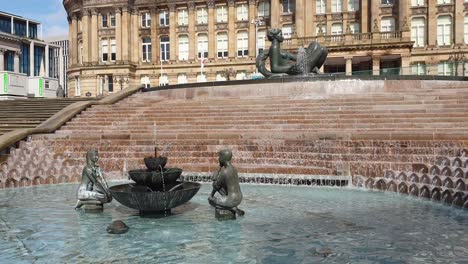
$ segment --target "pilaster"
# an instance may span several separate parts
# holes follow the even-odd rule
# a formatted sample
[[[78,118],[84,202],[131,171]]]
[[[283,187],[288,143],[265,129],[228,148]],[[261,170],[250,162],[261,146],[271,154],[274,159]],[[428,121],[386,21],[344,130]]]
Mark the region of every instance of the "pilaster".
[[[304,29],[305,21],[305,11],[306,13],[305,5],[305,1],[307,0],[297,0],[296,3],[296,20],[295,18],[296,31],[297,37],[299,37],[300,38],[305,36],[305,27]]]
[[[84,11],[83,9],[82,20],[82,38],[83,48],[82,53],[83,61],[84,65],[90,61],[89,50],[90,52],[90,24],[89,22],[90,10],[86,9]]]
[[[209,0],[207,1],[208,11],[208,58],[210,59],[214,59],[215,57],[216,52],[215,47],[215,17],[214,13],[215,1],[213,0]]]
[[[150,9],[152,21],[151,19],[151,32],[152,52],[152,62],[154,63],[158,62],[159,51],[158,38],[159,21],[158,16],[157,9],[155,8]],[[139,20],[137,15],[137,24],[136,28],[134,28],[136,35],[137,40],[139,43],[138,39],[138,36]],[[137,50],[138,53],[136,57],[136,61],[140,63],[140,56],[138,50],[139,52],[140,47],[139,46]]]
[[[138,38],[139,27],[138,10],[134,8],[131,12],[131,29],[130,31],[131,35],[131,39],[132,39],[130,43],[131,44],[130,48],[131,52],[131,61],[136,64],[138,64],[139,60],[140,48],[140,42]],[[152,52],[152,56],[151,61],[153,62],[157,60],[154,57],[153,50],[157,44],[153,44],[154,39],[153,38],[153,29],[154,25],[153,20],[157,20],[154,15],[152,11],[150,12],[151,18],[151,30]]]
[[[45,65],[44,65],[45,67],[43,73],[44,73],[44,77],[49,77],[49,55],[50,51],[49,49],[49,45],[46,45],[45,48],[45,57],[44,62],[45,60]]]
[[[372,56],[372,65],[373,75],[380,75],[380,56],[376,55],[374,56]]]
[[[16,73],[20,73],[20,57],[21,53],[20,51],[16,51],[14,54],[14,72]],[[61,61],[60,59],[59,61]]]
[[[194,60],[196,59],[196,43],[195,28],[196,24],[195,19],[195,3],[193,2],[189,2],[188,5],[188,12],[189,24],[188,28],[189,34],[189,60],[193,61]]]
[[[116,61],[121,61],[122,59],[122,16],[121,9],[122,8],[119,7],[115,8],[115,13],[116,25],[115,29],[116,47]]]
[[[249,53],[249,57],[256,57],[256,31],[255,26],[252,22],[256,17],[257,12],[256,1],[254,0],[249,0],[249,48],[248,46]]]
[[[361,28],[360,32],[365,33],[369,32],[369,14],[368,12],[369,8],[370,0],[362,0],[361,3],[360,7],[361,17]]]
[[[77,24],[77,16],[74,14],[72,14],[69,21],[69,33],[70,47],[70,64],[73,65],[79,64],[78,63],[77,57],[78,51],[77,32],[78,28]]]
[[[130,60],[129,55],[129,44],[130,36],[129,38],[130,33],[129,18],[129,10],[127,6],[126,6],[122,8],[122,60],[126,62],[126,63]]]
[[[176,39],[176,28],[177,24],[176,19],[176,7],[175,3],[168,4],[169,8],[170,16],[169,20],[170,24],[169,32],[170,42],[170,60],[176,60],[176,48],[177,44]]]
[[[454,35],[453,33],[454,39],[454,43],[457,45],[463,45],[464,43],[464,2],[460,0],[459,1],[455,0],[455,4],[454,23],[455,24],[454,31]]]
[[[352,56],[348,57],[345,57],[346,69],[346,75],[348,76],[352,75],[352,66],[353,60]]]
[[[435,46],[437,41],[437,0],[427,0],[428,4],[427,28],[430,29],[433,29],[434,32],[430,32],[429,30],[427,35],[428,43],[429,46]]]
[[[91,54],[91,62],[94,64],[98,63],[99,59],[98,50],[99,45],[98,44],[98,11],[94,8],[91,12],[92,17],[91,18],[91,42],[90,46]]]
[[[281,10],[280,4],[280,0],[271,0],[270,8],[271,10],[271,15],[270,13],[271,19],[271,28],[280,28],[281,24],[280,23],[280,17],[281,13],[280,8]]]
[[[5,55],[6,49],[0,49],[0,71],[4,71],[5,69],[4,62],[5,64]]]
[[[305,30],[305,36],[314,36],[316,31],[316,23],[315,19],[316,13],[316,2],[314,1],[309,1],[305,0],[304,7],[305,5],[304,12],[308,12],[307,13],[304,18],[305,22],[304,26]],[[310,9],[310,14],[309,12]]]
[[[33,41],[31,41],[30,46],[30,76],[35,76],[34,71],[34,46],[35,42]]]
[[[235,29],[236,14],[235,7],[235,0],[229,0],[228,3],[228,16],[229,14],[228,21],[228,28],[230,29],[228,32],[228,48],[229,58],[233,59],[236,55],[236,33],[234,29]]]

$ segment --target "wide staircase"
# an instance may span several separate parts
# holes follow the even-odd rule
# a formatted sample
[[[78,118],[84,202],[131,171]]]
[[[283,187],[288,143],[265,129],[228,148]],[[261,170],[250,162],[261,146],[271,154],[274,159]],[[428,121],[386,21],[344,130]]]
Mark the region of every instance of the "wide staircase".
[[[223,148],[231,148],[235,154],[233,162],[242,175],[286,176],[291,175],[312,175],[332,178],[346,176],[382,177],[387,170],[410,171],[414,163],[435,164],[439,156],[456,156],[457,151],[466,147],[468,120],[468,90],[442,87],[438,89],[372,94],[340,94],[312,97],[212,97],[193,99],[168,99],[158,91],[135,94],[113,105],[95,105],[69,122],[54,134],[36,135],[12,152],[8,161],[0,170],[0,179],[6,187],[45,183],[78,181],[85,162],[85,152],[92,148],[98,148],[100,155],[100,164],[107,177],[115,179],[124,179],[126,170],[144,167],[143,158],[154,154],[154,145],[158,146],[159,153],[169,158],[168,167],[181,167],[188,174],[207,173],[215,171],[218,165],[216,152]]]
[[[40,124],[67,106],[78,101],[88,100],[90,99],[76,98],[46,99],[34,98],[28,99],[6,100],[0,102],[0,136],[15,129],[29,128],[33,128]]]

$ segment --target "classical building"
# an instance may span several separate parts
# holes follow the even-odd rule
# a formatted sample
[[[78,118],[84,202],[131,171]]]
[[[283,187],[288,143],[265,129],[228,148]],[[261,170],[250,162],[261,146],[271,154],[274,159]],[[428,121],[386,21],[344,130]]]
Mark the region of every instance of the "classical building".
[[[69,19],[71,51],[68,75],[70,95],[81,96],[85,94],[99,96],[137,84],[152,86],[169,84],[251,78],[255,76],[255,58],[259,50],[267,49],[266,30],[270,28],[282,28],[285,39],[282,48],[294,51],[312,41],[317,41],[329,48],[330,55],[323,69],[327,73],[360,74],[465,74],[464,53],[467,49],[468,37],[468,3],[459,0],[255,0],[92,0],[63,0]]]
[[[0,99],[31,96],[38,97],[55,97],[55,92],[58,86],[58,81],[53,75],[52,71],[54,64],[52,57],[53,51],[60,48],[59,46],[47,43],[42,40],[42,28],[41,23],[33,20],[0,11]]]
[[[55,49],[53,55],[53,60],[52,77],[59,79],[59,85],[64,89],[65,95],[68,95],[68,88],[67,73],[69,66],[69,42],[68,37],[56,37],[47,40],[50,44],[56,45],[60,47],[60,49]]]

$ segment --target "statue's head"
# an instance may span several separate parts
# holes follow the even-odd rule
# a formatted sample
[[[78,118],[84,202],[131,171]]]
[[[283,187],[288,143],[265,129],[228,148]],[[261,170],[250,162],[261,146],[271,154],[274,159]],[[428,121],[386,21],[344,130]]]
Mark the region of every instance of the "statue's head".
[[[269,29],[267,32],[267,36],[269,41],[278,40],[279,42],[283,42],[284,39],[282,34],[282,30],[280,29]]]
[[[86,157],[88,166],[89,165],[94,166],[97,162],[99,160],[98,151],[95,149],[93,149],[88,151]]]
[[[219,158],[219,163],[222,167],[223,166],[227,163],[225,162],[230,162],[232,158],[232,151],[228,149],[223,149],[218,152]]]

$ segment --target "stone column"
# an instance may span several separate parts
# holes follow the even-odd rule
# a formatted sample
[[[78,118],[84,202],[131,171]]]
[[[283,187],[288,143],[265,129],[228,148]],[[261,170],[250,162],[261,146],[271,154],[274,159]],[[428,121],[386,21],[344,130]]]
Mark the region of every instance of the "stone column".
[[[280,19],[281,13],[280,8],[281,10],[280,4],[280,0],[271,0],[271,6],[270,4],[271,13],[270,11],[271,23],[271,28],[278,28],[281,26]]]
[[[296,29],[296,33],[298,38],[301,38],[305,36],[305,11],[305,1],[307,0],[296,0],[296,17],[295,21]],[[313,16],[311,13],[310,16]]]
[[[91,12],[92,17],[91,18],[91,39],[90,44],[91,56],[91,60],[90,60],[93,64],[99,62],[99,56],[98,52],[99,48],[98,39],[98,10],[94,8]]]
[[[464,2],[462,1],[457,1],[455,0],[455,12],[453,20],[454,20],[455,25],[454,30],[454,34],[452,34],[452,37],[454,37],[454,44],[462,46],[464,43]]]
[[[435,46],[437,41],[437,0],[427,0],[428,7],[427,24],[427,29],[433,29],[433,31],[432,32],[428,30],[427,31],[427,35],[428,45],[431,46]]]
[[[362,0],[361,3],[360,7],[361,17],[361,31],[362,33],[366,33],[369,32],[369,12],[368,14],[369,5],[371,5],[371,0]]]
[[[152,52],[152,62],[155,63],[159,63],[158,60],[159,53],[158,34],[159,22],[157,10],[156,8],[151,8],[150,13],[151,11],[151,32]],[[134,28],[136,36],[137,42],[138,43],[139,43],[138,38],[138,29],[139,25],[138,16],[137,18],[137,24],[136,28]],[[138,53],[136,59],[138,63],[140,60],[140,52],[139,54],[140,47],[139,46],[137,50]]]
[[[346,75],[348,76],[352,75],[352,68],[353,58],[351,57],[345,57],[346,67]]]
[[[333,21],[331,13],[331,0],[326,0],[326,12],[327,16],[326,27],[326,34],[324,35],[331,35],[331,26]]]
[[[129,38],[130,32],[129,15],[129,11],[127,6],[126,6],[122,8],[122,60],[128,63],[130,59],[129,56],[129,44],[130,36]]]
[[[131,36],[130,47],[131,53],[131,61],[137,64],[139,63],[140,46],[141,46],[138,38],[139,26],[139,22],[138,11],[137,9],[133,9],[131,13],[131,30],[130,28]],[[151,61],[154,62],[156,61],[156,58],[154,58],[154,50],[157,44],[157,41],[155,45],[153,43],[156,38],[155,36],[153,40],[153,32],[154,24],[153,20],[157,20],[155,14],[153,14],[153,8],[150,12],[151,20],[151,30],[152,52],[152,56]]]
[[[20,73],[20,58],[21,52],[19,51],[15,51],[14,56],[14,72],[16,73]]]
[[[34,46],[35,42],[33,41],[31,41],[30,46],[30,76],[35,76],[34,71],[34,62],[35,64],[34,57]]]
[[[90,61],[89,58],[90,42],[90,38],[89,34],[90,30],[90,25],[89,20],[90,10],[86,9],[83,11],[82,20],[82,30],[83,54],[82,53],[83,60],[83,64],[85,64]]]
[[[215,33],[215,16],[214,12],[215,2],[214,0],[209,0],[207,1],[208,9],[208,57],[209,59],[213,59],[217,56],[215,56],[216,52],[215,47],[215,42],[216,38]]]
[[[6,50],[7,49],[0,49],[0,71],[4,71],[5,69],[5,64],[4,66],[5,58],[4,60],[5,56],[4,58]]]
[[[317,23],[315,18],[316,16],[316,3],[315,1],[311,1],[305,0],[304,11],[305,15],[306,14],[304,18],[305,22],[304,26],[305,30],[305,35],[303,36],[309,37],[314,36],[316,31],[316,23]]]
[[[249,22],[248,20],[249,26],[249,48],[248,46],[249,53],[249,57],[256,57],[256,44],[257,40],[256,31],[255,25],[251,22],[256,18],[257,14],[256,0],[255,2],[255,0],[249,0]]]
[[[77,24],[77,16],[74,14],[72,14],[69,21],[69,27],[70,53],[70,65],[74,65],[78,64],[78,51],[77,32],[78,28]]]
[[[228,29],[229,27],[228,36],[228,48],[229,58],[234,59],[236,56],[236,32],[235,28],[236,16],[235,4],[236,4],[235,0],[229,0],[228,3],[228,16],[229,14],[228,21]]]
[[[121,8],[119,7],[118,6],[115,10],[116,28],[115,26],[116,37],[115,35],[116,41],[116,61],[121,61],[122,59],[122,21]]]
[[[189,39],[189,60],[193,61],[197,58],[196,53],[197,55],[196,49],[196,45],[197,41],[196,40],[195,29],[196,25],[195,16],[195,3],[193,2],[189,2],[188,5],[188,13],[189,23],[188,27]]]
[[[399,74],[403,75],[407,75],[410,74],[410,67],[411,57],[410,53],[406,53],[401,55],[401,64],[402,72]]]
[[[372,61],[373,75],[380,75],[380,57],[379,55],[375,55],[373,56],[372,57]]]
[[[44,77],[49,77],[49,54],[50,50],[49,49],[49,45],[46,45],[45,48],[45,60],[44,67],[45,65],[44,73]]]
[[[176,29],[177,25],[176,16],[176,7],[175,3],[172,3],[168,5],[170,14],[169,20],[170,24],[169,30],[170,44],[170,60],[172,61],[177,59],[176,52],[176,44],[177,46],[176,37]]]

